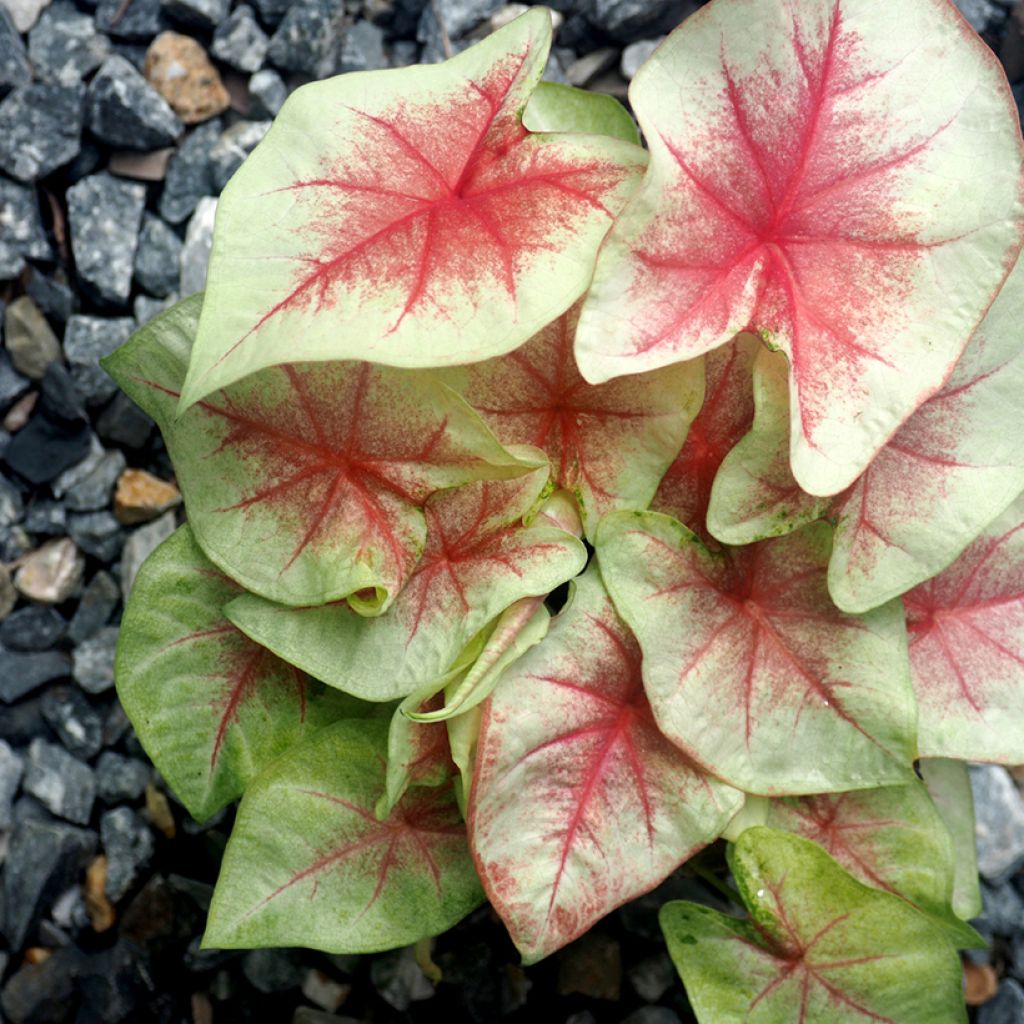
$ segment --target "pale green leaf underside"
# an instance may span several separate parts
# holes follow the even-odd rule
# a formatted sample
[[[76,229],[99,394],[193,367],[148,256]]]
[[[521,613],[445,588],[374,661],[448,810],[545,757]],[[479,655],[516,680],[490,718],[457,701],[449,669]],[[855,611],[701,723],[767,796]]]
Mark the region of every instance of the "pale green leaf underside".
[[[541,81],[532,94],[523,115],[523,125],[531,132],[576,132],[611,136],[636,145],[640,144],[640,133],[634,120],[620,102],[610,95],[593,92],[558,83]]]

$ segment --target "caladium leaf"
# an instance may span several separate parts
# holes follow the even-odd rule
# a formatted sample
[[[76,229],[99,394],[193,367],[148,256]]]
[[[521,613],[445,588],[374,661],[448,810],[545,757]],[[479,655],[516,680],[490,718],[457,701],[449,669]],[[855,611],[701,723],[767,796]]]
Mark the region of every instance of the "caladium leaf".
[[[246,792],[222,864],[203,941],[209,947],[305,946],[335,952],[370,952],[399,946],[445,931],[484,900],[466,844],[465,830],[451,787],[413,789],[384,822],[377,819],[373,808],[384,786],[387,723],[377,720],[337,722],[278,759]]]
[[[738,549],[710,553],[691,532],[676,521],[658,513],[616,513],[603,521],[596,544],[601,570],[617,608],[637,637],[644,654],[644,679],[655,715],[664,733],[713,773],[750,793],[797,795],[846,790],[909,781],[913,776],[915,714],[902,611],[897,601],[858,618],[840,613],[828,598],[825,576],[832,534],[827,524],[814,524],[789,536]]]
[[[200,306],[199,299],[185,301],[146,326],[103,364],[121,386],[160,426],[177,473],[195,536],[209,558],[245,587],[269,599],[295,605],[316,604],[345,598],[365,613],[385,610],[409,577],[424,546],[427,530],[426,501],[433,492],[479,479],[523,476],[544,462],[540,456],[525,462],[508,452],[456,394],[428,374],[394,370],[365,363],[289,364],[272,368],[236,384],[176,417],[176,409]]]
[[[922,755],[1013,764],[1024,762],[1024,735],[1020,727],[1020,710],[1024,696],[1024,495],[1020,497],[944,572],[905,595],[910,644],[910,658],[919,708],[920,747]]]
[[[548,479],[546,462],[543,469],[513,481],[484,481],[433,495],[424,506],[428,526],[426,545],[402,592],[385,615],[369,618],[356,614],[344,603],[291,609],[245,594],[228,609],[233,622],[254,639],[328,683],[364,699],[383,701],[407,695],[444,675],[470,640],[506,608],[525,596],[544,595],[582,570],[587,556],[581,541],[564,531],[547,525],[523,527],[523,517],[533,509]]]
[[[949,2],[906,0],[887,14],[866,0],[720,0],[697,13],[665,41],[632,82],[629,96],[652,153],[647,176],[605,242],[580,324],[577,347],[581,371],[593,383],[691,358],[727,342],[738,330],[756,330],[791,361],[791,460],[797,480],[811,494],[830,496],[848,487],[907,416],[942,385],[1017,256],[1023,224],[1020,124],[1000,64]],[[990,172],[978,179],[979,158]]]
[[[670,953],[685,983],[690,1001],[701,1024],[814,1024],[929,1024],[967,1022],[961,986],[961,964],[954,948],[940,928],[898,897],[861,885],[811,841],[760,826],[746,830],[729,852],[730,866],[751,918],[742,922],[703,906],[682,901],[665,904],[660,916]]]
[[[202,821],[239,796],[252,778],[281,753],[317,729],[341,717],[357,714],[357,702],[318,683],[245,637],[224,616],[223,608],[240,590],[204,557],[186,525],[182,526],[149,557],[137,575],[122,622],[116,657],[116,678],[119,697],[151,759],[192,816]]]
[[[395,366],[439,366],[477,360],[512,350],[569,307],[588,285],[597,248],[647,159],[640,147],[605,135],[527,133],[521,113],[544,68],[551,40],[550,14],[537,8],[445,64],[343,75],[305,86],[290,97],[264,140],[232,179],[220,199],[211,257],[208,290],[182,404],[189,404],[259,369],[285,362],[359,358]]]
[[[655,886],[693,852],[715,838],[742,802],[742,795],[702,772],[659,732],[644,694],[639,649],[613,608],[594,567],[578,580],[574,602],[556,619],[547,638],[507,671],[485,707],[469,813],[471,845],[484,887],[527,963],[535,961],[575,938],[612,909]]]
[[[445,371],[440,377],[466,398],[504,442],[536,445],[548,454],[556,484],[576,494],[588,538],[592,539],[600,517],[612,509],[647,507],[665,471],[679,451],[701,399],[700,363],[675,366],[644,376],[626,377],[600,387],[589,386],[579,374],[573,354],[572,340],[579,313],[578,305],[540,331],[533,339],[509,355]]]
[[[954,852],[954,886],[952,904],[954,911],[962,920],[969,920],[981,914],[983,907],[978,872],[973,794],[968,767],[965,763],[947,759],[922,758],[919,762],[919,769],[933,801],[944,821],[952,840]]]
[[[904,897],[948,929],[951,941],[964,946],[985,945],[976,932],[957,917],[953,910],[954,868],[953,844],[945,824],[923,784],[914,783],[832,795],[767,800],[763,824],[800,835],[818,844],[855,878],[865,884]]]
[[[754,360],[762,346],[754,335],[741,334],[731,343],[705,356],[705,385],[703,402],[699,414],[692,423],[681,451],[664,476],[651,503],[652,509],[672,516],[687,526],[707,543],[713,543],[706,526],[712,485],[723,460],[749,429],[754,413],[751,377]]]
[[[523,115],[523,126],[531,132],[580,132],[612,136],[634,144],[640,145],[640,135],[636,123],[620,102],[610,95],[585,90],[554,82],[541,81],[532,93]]]
[[[831,502],[802,493],[790,471],[786,451],[788,424],[784,357],[765,353],[757,358],[754,370],[757,417],[752,431],[728,454],[714,483],[708,527],[723,543],[740,544],[785,532],[822,514],[836,521],[836,536],[829,572],[830,592],[839,607],[857,613],[892,598],[945,568],[1024,488],[1024,450],[1006,424],[1024,417],[1024,356],[1019,337],[1019,312],[1024,300],[1024,266],[1017,264],[945,385],[908,420],[850,489]]]

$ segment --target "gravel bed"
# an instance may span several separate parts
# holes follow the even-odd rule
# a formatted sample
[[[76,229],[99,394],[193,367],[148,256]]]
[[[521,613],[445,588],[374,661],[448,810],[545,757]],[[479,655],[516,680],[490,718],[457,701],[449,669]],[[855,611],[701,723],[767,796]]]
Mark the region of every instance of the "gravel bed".
[[[410,949],[360,958],[281,949],[233,953],[198,948],[204,917],[231,822],[230,811],[199,827],[174,800],[147,759],[115,697],[111,667],[122,603],[145,556],[173,530],[183,514],[168,458],[152,422],[118,392],[96,363],[163,308],[203,287],[218,194],[296,85],[332,74],[437,61],[445,55],[439,13],[453,51],[462,50],[523,7],[477,0],[0,0],[0,912],[0,1024],[272,1021],[305,1023],[550,1021],[563,1024],[678,1024],[695,1020],[658,936],[656,909],[669,897],[715,898],[684,870],[544,963],[524,970],[500,923],[486,906],[436,942],[433,957],[444,978],[436,986],[425,978]],[[976,1014],[980,1024],[1024,1021],[1024,806],[1014,778],[1002,767],[973,770],[986,910],[977,924],[994,948],[969,954],[969,969],[994,993]],[[628,81],[667,31],[700,5],[696,0],[550,0],[559,26],[546,77],[625,98]],[[957,0],[964,15],[1001,57],[1014,84],[1024,79],[1024,8],[1006,0]]]

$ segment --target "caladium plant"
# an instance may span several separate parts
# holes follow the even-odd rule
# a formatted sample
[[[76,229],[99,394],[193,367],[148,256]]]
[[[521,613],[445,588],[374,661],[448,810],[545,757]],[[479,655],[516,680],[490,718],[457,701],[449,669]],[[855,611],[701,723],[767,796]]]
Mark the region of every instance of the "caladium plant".
[[[956,950],[981,941],[966,921],[979,910],[966,760],[1024,762],[1024,449],[1014,431],[1024,415],[1022,140],[1011,99],[996,62],[946,0],[712,0],[665,41],[637,76],[629,97],[642,131],[613,99],[539,81],[551,41],[550,15],[538,8],[437,67],[350,74],[299,88],[221,197],[207,289],[149,323],[104,365],[161,428],[184,495],[188,521],[150,557],[133,588],[117,656],[118,690],[142,742],[188,811],[202,820],[242,796],[210,912],[207,946],[301,945],[365,953],[430,938],[489,898],[528,964],[552,953],[680,868],[732,895],[734,917],[698,904],[668,904],[661,915],[667,942],[701,1024],[964,1021]],[[730,845],[716,872],[700,852],[720,839]]]

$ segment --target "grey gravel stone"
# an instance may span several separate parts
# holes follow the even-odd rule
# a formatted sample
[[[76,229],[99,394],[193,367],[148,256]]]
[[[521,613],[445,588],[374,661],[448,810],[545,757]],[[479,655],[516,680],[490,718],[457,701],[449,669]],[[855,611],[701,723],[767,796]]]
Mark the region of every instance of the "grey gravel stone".
[[[970,772],[975,810],[978,865],[980,874],[987,880],[996,884],[1007,880],[1024,862],[1024,802],[1012,778],[1004,767],[993,765],[971,765]]]
[[[67,750],[74,755],[83,759],[91,759],[101,750],[103,742],[103,721],[79,690],[64,686],[50,688],[43,696],[40,707],[43,718],[55,732]]]
[[[156,298],[140,293],[133,302],[133,314],[137,323],[141,327],[156,317],[165,312],[178,302],[178,292],[174,291],[164,298]],[[177,260],[174,267],[178,267]]]
[[[124,897],[135,881],[140,871],[152,857],[155,845],[153,835],[147,823],[139,814],[126,807],[118,807],[104,813],[101,818],[100,827],[101,840],[107,859],[106,896],[113,902],[117,902]]]
[[[88,128],[96,137],[109,144],[131,149],[147,151],[172,144],[182,132],[182,125],[167,102],[123,56],[116,54],[106,60],[90,84],[86,104]]]
[[[171,27],[169,21],[162,10],[160,0],[132,0],[125,10],[121,12],[122,0],[99,0],[95,14],[97,29],[113,38],[131,43],[146,43],[161,32]]]
[[[669,1008],[661,1006],[646,1006],[637,1009],[622,1020],[621,1024],[682,1024],[679,1016]]]
[[[67,626],[65,619],[54,608],[32,605],[27,605],[10,614],[0,625],[0,643],[9,650],[26,652],[46,651],[59,641],[64,634]]]
[[[0,703],[14,703],[44,684],[70,676],[70,666],[68,658],[64,654],[54,651],[25,653],[0,649]]]
[[[244,160],[263,138],[270,127],[270,121],[241,121],[224,131],[210,152],[210,164],[214,193],[222,191],[230,178],[241,165]]]
[[[259,991],[266,994],[288,991],[297,988],[301,985],[305,970],[302,960],[296,950],[262,948],[251,950],[244,955],[242,962],[242,970],[247,980]]]
[[[4,0],[3,6],[9,14],[18,32],[27,33],[36,22],[41,12],[51,0]]]
[[[152,295],[163,299],[174,291],[178,283],[178,266],[182,243],[181,238],[161,219],[146,213],[135,259],[134,276],[139,285]]]
[[[316,78],[322,78],[334,73],[343,33],[343,9],[333,0],[296,0],[288,9],[271,39],[267,53],[268,60],[281,70],[300,72]]]
[[[7,409],[14,401],[28,390],[30,386],[30,381],[15,370],[6,352],[0,349],[0,409]]]
[[[82,458],[73,465],[58,475],[51,483],[51,489],[56,498],[62,498],[72,488],[91,474],[100,464],[105,454],[105,450],[96,435],[90,434],[88,450]]]
[[[47,259],[52,253],[44,231],[35,190],[0,175],[0,280],[9,280],[19,275],[25,267],[25,259]]]
[[[699,0],[663,0],[659,3],[652,3],[648,0],[588,0],[584,10],[587,20],[617,43],[625,44],[672,30],[700,6]]]
[[[92,406],[99,405],[110,399],[117,391],[117,385],[99,364],[100,360],[114,351],[126,342],[135,329],[135,320],[127,317],[111,318],[84,316],[74,316],[69,319],[65,333],[63,345],[72,378],[76,383],[87,405]]]
[[[1024,988],[1013,979],[1006,979],[1001,982],[995,997],[982,1005],[977,1012],[977,1024],[1020,1024],[1024,1019]]]
[[[101,65],[110,54],[110,43],[106,37],[96,31],[93,18],[81,12],[70,2],[57,2],[46,10],[30,33],[28,51],[38,76],[70,85],[78,82]]]
[[[649,58],[665,37],[659,37],[654,39],[646,39],[640,40],[625,47],[620,60],[620,70],[624,78],[629,82],[634,77],[639,69]]]
[[[260,119],[272,119],[280,110],[288,96],[288,89],[280,75],[270,68],[257,71],[249,80],[250,112],[253,117]]]
[[[97,433],[105,441],[118,444],[131,449],[138,449],[144,446],[151,435],[155,425],[151,418],[134,404],[123,392],[119,392],[101,414],[96,422]]]
[[[100,569],[92,578],[85,587],[67,631],[68,638],[75,644],[80,644],[94,636],[110,619],[120,600],[120,591],[115,581],[105,570]]]
[[[387,67],[387,60],[384,49],[384,33],[379,27],[368,21],[360,20],[350,27],[345,33],[341,46],[337,71],[342,72],[377,70]]]
[[[116,559],[124,544],[125,534],[117,520],[110,512],[103,511],[68,515],[68,533],[81,550],[108,564]]]
[[[999,8],[988,0],[954,0],[954,3],[974,30],[979,33],[985,30],[993,19],[1000,13]]]
[[[72,653],[72,672],[75,680],[84,691],[93,694],[98,694],[111,690],[114,685],[114,662],[118,631],[117,627],[103,627],[93,636],[79,644]]]
[[[451,40],[458,40],[481,22],[487,19],[503,6],[504,0],[438,0],[437,7]],[[417,39],[421,44],[430,45],[440,37],[432,3],[423,7],[417,30]]]
[[[230,0],[162,0],[163,11],[174,20],[184,25],[206,31],[213,30],[222,23],[228,14]]]
[[[75,1002],[77,974],[84,958],[76,947],[67,946],[56,950],[44,959],[35,963],[26,962],[9,978],[0,997],[0,1006],[13,1024],[54,1024],[68,1020],[66,1009]],[[48,922],[40,923],[40,943],[47,944],[45,930]]]
[[[95,797],[95,778],[89,766],[58,746],[41,739],[34,739],[29,747],[23,786],[25,792],[35,797],[52,813],[75,824],[88,824]]]
[[[656,1003],[676,981],[677,975],[670,957],[665,952],[659,952],[643,959],[630,967],[627,973],[628,978],[634,990],[645,1002]]]
[[[116,482],[126,467],[126,460],[124,454],[118,450],[104,452],[103,457],[95,468],[81,480],[68,490],[65,500],[66,509],[74,511],[88,511],[109,507]]]
[[[210,154],[219,139],[223,126],[220,119],[213,119],[197,127],[184,141],[170,160],[159,204],[160,217],[172,224],[179,224],[188,218],[201,198],[219,191],[214,185]]]
[[[5,831],[11,827],[13,819],[13,802],[18,790],[24,770],[24,766],[22,760],[4,740],[0,739],[0,831]]]
[[[96,848],[96,835],[88,830],[63,824],[29,819],[21,821],[14,830],[3,874],[4,933],[12,949],[21,949],[33,923],[42,919],[46,909],[57,896],[77,881]]]
[[[62,325],[78,310],[79,304],[78,296],[68,283],[61,270],[51,275],[42,273],[33,266],[29,272],[25,290],[52,323]]]
[[[134,530],[125,542],[120,567],[120,574],[123,598],[127,599],[139,569],[147,557],[159,544],[173,533],[176,528],[175,512],[171,510],[159,518]]]
[[[79,82],[69,86],[52,83],[37,83],[12,90],[0,104],[0,169],[23,182],[35,182],[73,160],[80,150],[85,96],[85,89]]]
[[[85,178],[67,191],[71,239],[78,275],[86,289],[104,304],[123,306],[130,295],[134,259],[146,195],[145,186],[116,179],[104,172]]]
[[[21,521],[24,514],[24,503],[20,491],[9,481],[0,475],[0,528],[9,526]]]
[[[140,798],[152,777],[152,770],[146,762],[105,749],[98,759],[95,770],[98,796],[108,804],[136,800]]]
[[[185,296],[204,290],[212,245],[214,222],[218,200],[211,197],[203,197],[197,206],[187,228],[184,245],[180,253],[180,294]]]
[[[432,998],[435,993],[434,987],[426,978],[416,963],[412,947],[399,950],[389,951],[374,958],[370,965],[370,976],[379,995],[390,1005],[400,1012],[406,1012],[412,1003]]]
[[[5,7],[0,6],[0,99],[13,88],[31,79],[31,71],[23,42],[19,32]]]
[[[61,348],[60,343],[43,314],[29,296],[25,295],[11,302],[6,308],[4,314],[4,330],[5,344],[13,366],[20,373],[33,380],[41,380],[48,365],[61,359]]]
[[[252,73],[260,70],[267,55],[269,40],[257,22],[251,7],[243,4],[235,8],[227,19],[220,24],[214,34],[210,50],[213,56],[239,71]]]
[[[37,500],[31,507],[27,509],[23,525],[27,532],[36,536],[62,536],[66,533],[67,515],[63,504],[54,500]]]

